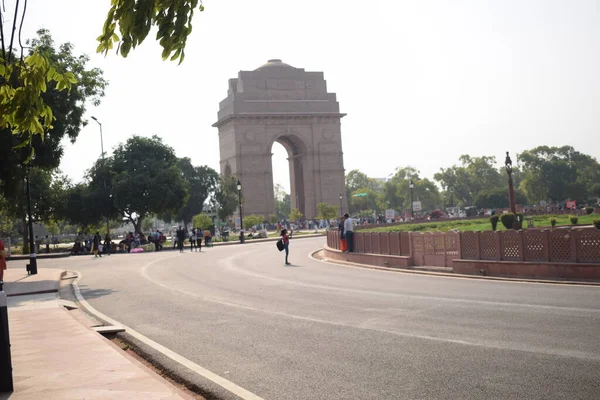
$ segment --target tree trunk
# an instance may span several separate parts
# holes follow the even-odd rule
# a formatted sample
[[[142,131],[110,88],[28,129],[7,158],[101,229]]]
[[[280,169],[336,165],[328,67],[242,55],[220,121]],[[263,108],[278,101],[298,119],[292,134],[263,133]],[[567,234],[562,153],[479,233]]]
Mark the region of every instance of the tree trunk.
[[[131,219],[131,221],[134,226],[134,233],[137,233],[141,235],[144,233],[141,230],[141,224],[143,219],[142,217],[138,217],[137,222],[137,224],[135,220]]]

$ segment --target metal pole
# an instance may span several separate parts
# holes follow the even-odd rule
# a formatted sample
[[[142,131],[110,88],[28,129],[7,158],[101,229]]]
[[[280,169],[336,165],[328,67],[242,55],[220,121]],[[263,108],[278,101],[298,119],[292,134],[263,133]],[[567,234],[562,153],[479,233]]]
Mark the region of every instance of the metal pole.
[[[33,275],[37,274],[37,266],[36,251],[33,234],[33,225],[31,208],[30,189],[30,166],[27,166],[26,187],[27,204],[28,212],[28,228],[30,252],[30,263],[26,267],[29,274]]]
[[[413,193],[413,189],[411,186],[410,190],[411,206],[411,215],[413,222],[414,220],[414,210]]]
[[[4,291],[2,282],[0,282],[0,393],[13,392],[14,388],[13,383],[12,367],[10,345],[7,304],[7,297]]]
[[[339,195],[340,203],[340,215],[343,215],[343,211],[342,202],[343,199],[341,194]]]
[[[103,145],[103,131],[101,122],[95,117],[93,115],[91,118],[98,123],[100,131],[101,143],[101,155],[103,163],[103,168],[106,169],[106,166]],[[106,217],[107,234],[110,236],[109,216]],[[104,177],[104,189],[106,197],[108,198],[108,192],[107,188],[106,177]]]
[[[244,236],[243,217],[242,207],[241,196],[241,190],[238,190],[239,207],[240,215],[240,243],[244,243]]]

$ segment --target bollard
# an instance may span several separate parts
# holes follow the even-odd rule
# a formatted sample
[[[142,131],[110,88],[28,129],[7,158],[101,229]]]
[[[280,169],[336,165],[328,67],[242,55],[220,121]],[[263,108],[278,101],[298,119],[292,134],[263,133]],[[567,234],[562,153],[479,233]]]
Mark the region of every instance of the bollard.
[[[8,323],[7,297],[3,289],[3,282],[0,280],[0,393],[13,392],[13,383],[12,366],[10,348],[9,328]]]

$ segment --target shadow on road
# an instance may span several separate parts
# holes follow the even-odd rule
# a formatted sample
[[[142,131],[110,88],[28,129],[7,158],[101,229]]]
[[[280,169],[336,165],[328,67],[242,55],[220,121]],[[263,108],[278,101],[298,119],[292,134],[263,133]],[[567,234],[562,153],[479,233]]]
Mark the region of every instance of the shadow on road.
[[[109,295],[118,291],[111,289],[88,289],[88,287],[84,285],[80,285],[80,290],[84,298],[87,299],[97,298]]]

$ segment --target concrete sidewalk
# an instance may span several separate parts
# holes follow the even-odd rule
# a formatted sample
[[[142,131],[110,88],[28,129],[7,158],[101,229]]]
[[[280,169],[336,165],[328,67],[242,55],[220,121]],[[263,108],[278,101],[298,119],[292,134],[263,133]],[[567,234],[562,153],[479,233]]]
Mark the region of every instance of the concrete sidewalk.
[[[63,271],[58,269],[38,268],[38,273],[35,275],[28,275],[26,271],[22,269],[11,269],[4,270],[4,290],[7,296],[12,296],[30,294],[46,293],[57,292]]]
[[[16,294],[9,298],[9,324],[11,343],[14,389],[12,394],[0,394],[0,399],[20,400],[37,399],[144,399],[179,400],[192,398],[146,367],[92,329],[93,322],[80,310],[69,311],[60,305],[56,292],[30,295],[18,295],[20,291],[27,292],[33,290],[22,281],[5,283],[5,288]],[[40,276],[52,274],[60,280],[60,274],[40,270]],[[37,289],[37,282],[31,281],[32,287]]]

